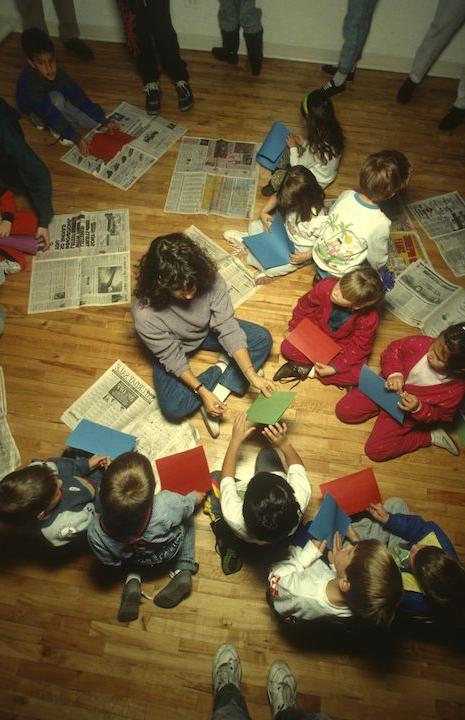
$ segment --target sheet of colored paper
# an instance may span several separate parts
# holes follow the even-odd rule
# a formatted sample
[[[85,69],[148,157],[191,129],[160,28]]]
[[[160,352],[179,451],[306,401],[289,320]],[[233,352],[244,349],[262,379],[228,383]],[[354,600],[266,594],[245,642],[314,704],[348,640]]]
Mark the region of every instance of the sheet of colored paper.
[[[113,459],[122,453],[134,450],[137,438],[136,436],[125,433],[119,431],[85,419],[82,419],[66,440],[68,446],[89,452],[99,455],[106,455]]]
[[[261,395],[251,404],[247,413],[247,420],[251,423],[255,423],[267,425],[277,423],[292,402],[296,393],[294,392],[280,392],[274,391],[269,399]]]
[[[32,255],[37,255],[37,238],[32,234],[28,234],[26,235],[14,235],[2,237],[0,239],[0,246],[7,248],[10,247]]]
[[[293,346],[309,358],[313,363],[318,362],[328,364],[337,354],[341,349],[339,345],[312,322],[308,318],[304,318],[299,324],[286,338]]]
[[[209,469],[203,446],[197,446],[197,447],[156,460],[156,465],[160,480],[162,490],[170,490],[185,495],[193,491],[208,492],[212,487],[212,480]]]
[[[114,158],[124,145],[135,139],[135,137],[116,128],[110,133],[108,130],[103,133],[98,132],[94,134],[89,145],[89,154],[102,160],[107,163]]]
[[[286,137],[291,134],[289,129],[280,122],[278,121],[274,123],[257,154],[257,162],[268,169],[273,170],[275,169],[280,156],[286,147]]]
[[[397,406],[401,399],[399,394],[385,389],[385,380],[374,372],[365,364],[360,373],[358,389],[392,416],[396,420],[402,424],[404,420],[404,412]]]
[[[270,232],[264,231],[255,235],[243,237],[243,243],[258,260],[265,269],[281,266],[290,262],[289,254],[295,252],[295,248],[287,233],[284,223],[280,214],[277,211],[270,226]]]
[[[320,485],[320,489],[324,497],[329,492],[346,514],[351,515],[364,511],[372,503],[377,503],[381,502],[381,497],[374,473],[371,468],[365,469]]]
[[[332,550],[333,544],[334,533],[339,532],[343,541],[350,523],[350,518],[342,509],[329,492],[324,497],[318,512],[310,524],[308,531],[311,536],[319,540],[326,540],[328,549]]]

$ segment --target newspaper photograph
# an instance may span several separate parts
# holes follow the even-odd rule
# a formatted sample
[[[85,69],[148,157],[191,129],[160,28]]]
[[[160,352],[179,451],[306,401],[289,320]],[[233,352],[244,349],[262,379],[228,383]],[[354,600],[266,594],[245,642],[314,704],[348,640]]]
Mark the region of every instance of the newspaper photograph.
[[[33,258],[28,309],[29,314],[62,310],[88,305],[107,305],[128,303],[130,299],[130,281],[131,273],[129,249],[129,213],[127,209],[120,209],[55,216],[49,228],[51,246],[47,252],[39,254]]]
[[[254,143],[189,137],[183,139],[181,145],[171,181],[164,210],[169,213],[202,214],[214,214],[229,217],[252,217],[258,177],[258,167],[255,161],[258,146]]]
[[[410,204],[409,209],[431,239],[436,243],[443,259],[456,277],[465,276],[465,202],[458,192],[452,192]]]
[[[61,420],[72,430],[76,427],[80,420],[84,418],[118,430],[132,434],[137,437],[136,449],[152,460],[195,447],[198,442],[199,436],[195,428],[186,421],[174,424],[167,421],[163,416],[159,408],[155,391],[120,360],[117,360],[88,390],[63,413]]]
[[[465,292],[462,288],[447,281],[422,261],[416,261],[405,269],[397,278],[394,288],[386,294],[385,305],[396,317],[410,325],[422,328],[425,333],[436,337],[448,325],[465,320]]]
[[[387,266],[396,276],[412,263],[423,259],[427,264],[431,264],[422,242],[418,234],[414,230],[408,231],[391,231],[388,243],[388,257]]]
[[[6,418],[7,412],[7,402],[3,370],[0,366],[0,479],[2,479],[8,474],[17,468],[21,463],[20,455]]]
[[[64,162],[87,173],[91,174],[122,190],[129,190],[152,165],[160,159],[175,142],[185,134],[186,129],[175,123],[167,121],[159,116],[155,118],[148,116],[145,111],[123,101],[107,118],[117,124],[121,130],[136,137],[133,141],[124,146],[114,158],[106,163],[101,159],[91,156],[83,156],[75,145],[60,159]],[[99,132],[98,128],[89,132],[85,137],[86,142],[90,142],[94,133]]]
[[[184,233],[200,246],[204,251],[217,265],[218,271],[225,281],[234,308],[236,308],[244,302],[255,292],[256,288],[254,277],[246,268],[241,261],[227,252],[216,243],[194,226],[190,226]]]

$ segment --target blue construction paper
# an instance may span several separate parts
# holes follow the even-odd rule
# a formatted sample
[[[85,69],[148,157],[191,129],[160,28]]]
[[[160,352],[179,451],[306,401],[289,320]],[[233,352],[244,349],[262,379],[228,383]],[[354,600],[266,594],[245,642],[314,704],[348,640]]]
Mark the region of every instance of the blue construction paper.
[[[290,263],[289,254],[295,252],[295,248],[287,233],[283,220],[279,212],[276,212],[272,222],[269,232],[265,231],[255,235],[243,237],[243,243],[256,258],[265,269],[281,266]]]
[[[291,134],[290,130],[278,121],[274,123],[257,154],[257,161],[264,167],[272,171],[276,169],[279,158],[286,147],[286,137]]]
[[[385,389],[385,379],[375,373],[365,364],[360,373],[358,389],[382,408],[401,424],[404,422],[404,412],[397,406],[401,399],[400,394]]]
[[[85,419],[82,419],[66,440],[66,444],[71,447],[86,451],[98,455],[107,455],[112,459],[125,452],[132,451],[134,448],[137,440],[136,436],[121,432],[116,430]]]
[[[318,512],[310,524],[309,528],[309,532],[311,536],[319,540],[327,540],[327,549],[331,550],[333,546],[333,537],[335,533],[339,531],[342,541],[346,535],[347,530],[351,521],[350,517],[342,510],[332,495],[328,492],[324,497]]]

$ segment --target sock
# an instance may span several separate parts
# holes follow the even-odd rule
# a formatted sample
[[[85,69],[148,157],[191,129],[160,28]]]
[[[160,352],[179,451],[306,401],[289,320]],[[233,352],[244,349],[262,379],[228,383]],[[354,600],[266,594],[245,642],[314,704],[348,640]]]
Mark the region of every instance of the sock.
[[[126,578],[125,583],[126,584],[132,580],[135,579],[140,583],[141,583],[141,576],[139,573],[131,572],[133,573],[129,573]]]
[[[215,366],[219,367],[222,373],[226,370],[228,364],[225,360],[221,359],[219,359],[215,364]]]
[[[217,397],[220,402],[224,402],[227,398],[229,395],[231,391],[227,388],[219,383],[217,383],[212,392]]]
[[[342,72],[338,69],[332,78],[334,85],[338,87],[344,84],[346,80],[349,73],[347,72]]]

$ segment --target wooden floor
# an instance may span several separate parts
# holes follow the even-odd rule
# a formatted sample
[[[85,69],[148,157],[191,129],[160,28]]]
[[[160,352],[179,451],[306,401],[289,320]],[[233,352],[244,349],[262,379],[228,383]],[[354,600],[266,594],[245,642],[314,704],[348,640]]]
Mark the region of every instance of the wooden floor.
[[[223,576],[206,516],[197,517],[197,544],[200,567],[191,597],[174,610],[164,611],[145,600],[138,621],[126,626],[115,621],[120,591],[119,579],[107,574],[85,551],[65,564],[38,554],[30,544],[2,535],[0,599],[0,718],[92,720],[126,718],[133,720],[207,718],[211,710],[211,661],[218,645],[227,641],[236,644],[243,662],[243,684],[252,717],[262,720],[270,717],[265,690],[267,667],[276,658],[286,659],[298,678],[300,704],[307,710],[322,710],[334,719],[363,720],[382,717],[454,720],[465,717],[465,676],[463,655],[444,645],[416,639],[400,639],[391,650],[384,643],[367,654],[314,640],[303,645],[283,635],[265,604],[263,580],[249,567],[230,577]],[[29,267],[0,288],[0,303],[8,309],[6,327],[0,346],[8,397],[9,421],[24,462],[59,454],[69,430],[59,421],[61,413],[118,357],[151,384],[151,368],[136,341],[128,306],[27,316]],[[394,99],[402,78],[399,74],[360,70],[354,84],[334,101],[348,144],[338,177],[327,193],[329,198],[356,184],[360,162],[370,152],[393,147],[406,153],[414,167],[408,196],[412,201],[456,189],[465,196],[465,124],[453,134],[439,134],[437,124],[454,100],[457,80],[427,78],[411,105],[399,106]],[[190,135],[259,141],[276,118],[299,130],[299,101],[306,90],[321,86],[324,79],[318,65],[267,59],[260,78],[251,78],[243,58],[237,68],[216,63],[207,52],[186,52],[195,98],[193,110],[180,114],[171,82],[163,77],[163,117],[185,124]],[[224,229],[246,229],[247,220],[230,221],[219,217],[165,215],[162,210],[178,149],[177,145],[126,194],[58,161],[64,150],[24,122],[25,136],[52,171],[56,213],[127,206],[130,210],[132,261],[134,267],[153,237],[194,224],[221,245]],[[319,483],[373,465],[362,452],[371,424],[348,428],[337,421],[332,410],[342,391],[309,380],[301,386],[288,422],[297,447],[304,458],[313,490],[312,513],[320,503]],[[465,559],[465,450],[458,459],[437,448],[374,466],[383,497],[402,496],[414,511],[435,520],[446,530]],[[58,49],[63,64],[93,98],[109,111],[122,99],[142,107],[141,86],[123,45],[94,42],[95,63],[81,66]],[[280,363],[279,344],[295,300],[308,289],[312,270],[304,269],[261,289],[237,313],[239,317],[260,322],[271,330],[276,341],[265,370],[269,376]],[[198,416],[193,418],[205,444],[212,469],[221,462],[234,414],[250,402],[250,397],[231,400],[220,439],[211,441]],[[22,65],[18,35],[11,36],[1,47],[3,96],[13,103],[15,80]],[[380,351],[390,340],[415,332],[388,314],[382,321],[371,364],[376,368]],[[433,244],[424,239],[436,270],[453,280]],[[165,582],[163,577],[147,585],[148,593]],[[258,447],[251,441],[244,451],[251,458]],[[210,358],[205,354],[196,362],[199,369]],[[257,195],[256,213],[263,199]],[[262,169],[260,186],[267,181]]]

